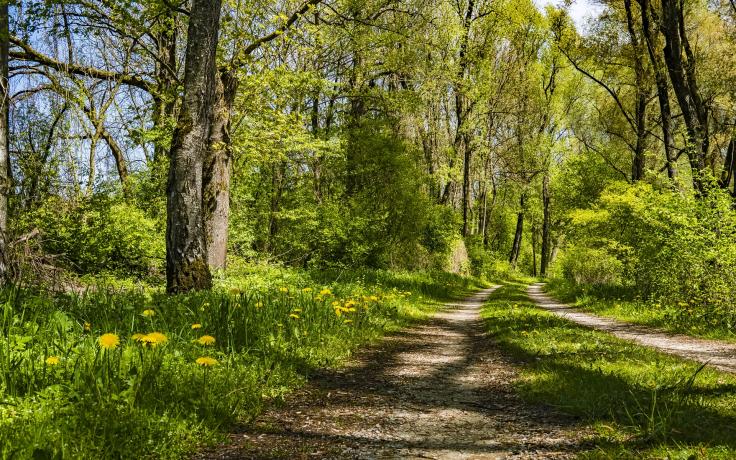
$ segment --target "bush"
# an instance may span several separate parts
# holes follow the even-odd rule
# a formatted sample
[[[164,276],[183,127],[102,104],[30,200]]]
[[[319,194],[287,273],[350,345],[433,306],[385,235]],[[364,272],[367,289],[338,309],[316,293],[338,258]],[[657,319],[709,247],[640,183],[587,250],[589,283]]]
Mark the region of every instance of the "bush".
[[[561,261],[561,267],[563,275],[566,279],[577,284],[593,286],[616,285],[620,285],[623,268],[623,264],[614,256],[601,249],[583,248],[570,248],[565,254]]]
[[[103,271],[118,271],[127,273],[148,274],[155,271],[161,271],[165,255],[165,244],[162,230],[156,221],[146,216],[142,210],[119,199],[103,195],[99,195],[77,202],[71,202],[58,197],[50,198],[32,212],[22,217],[17,232],[25,232],[35,227],[41,231],[43,248],[46,253],[57,255],[71,268],[82,273],[95,273]]]

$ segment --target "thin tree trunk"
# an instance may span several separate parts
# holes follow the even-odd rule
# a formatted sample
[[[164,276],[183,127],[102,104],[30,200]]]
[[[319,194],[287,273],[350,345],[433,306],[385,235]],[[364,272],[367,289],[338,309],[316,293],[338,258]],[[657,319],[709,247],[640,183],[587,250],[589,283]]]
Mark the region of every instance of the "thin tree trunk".
[[[220,0],[193,0],[189,21],[184,82],[184,96],[172,143],[167,194],[167,292],[177,293],[211,288],[211,276],[207,260],[203,213],[203,166],[209,139],[216,73],[216,55],[221,4]]]
[[[642,28],[647,47],[649,57],[655,76],[660,113],[667,173],[669,178],[673,180],[676,176],[675,159],[673,152],[674,141],[672,125],[672,117],[669,96],[669,88],[668,79],[664,67],[661,56],[657,53],[658,45],[655,41],[650,19],[650,4],[649,0],[639,0],[642,20]]]
[[[532,276],[536,277],[538,272],[537,271],[537,249],[536,251],[537,243],[537,232],[536,219],[533,219],[531,228],[532,258]]]
[[[551,200],[549,188],[549,175],[548,173],[544,175],[542,187],[543,216],[541,258],[540,273],[543,277],[547,275],[548,267],[550,260],[551,224],[551,213],[550,204]]]
[[[635,182],[644,178],[645,168],[645,156],[647,132],[646,117],[647,101],[649,97],[646,78],[643,61],[643,50],[634,23],[631,0],[624,0],[627,20],[627,26],[634,53],[634,65],[636,88],[635,124],[636,130],[636,141],[634,155],[632,163],[632,181]]]
[[[8,2],[4,1],[0,3],[0,284],[4,283],[9,275],[7,256],[7,241],[8,203],[8,199],[11,189],[10,161],[9,150],[9,91],[9,21]]]
[[[525,196],[526,195],[522,194],[520,200],[520,210],[517,215],[517,222],[515,234],[509,261],[515,269],[521,249],[524,221],[524,214]]]

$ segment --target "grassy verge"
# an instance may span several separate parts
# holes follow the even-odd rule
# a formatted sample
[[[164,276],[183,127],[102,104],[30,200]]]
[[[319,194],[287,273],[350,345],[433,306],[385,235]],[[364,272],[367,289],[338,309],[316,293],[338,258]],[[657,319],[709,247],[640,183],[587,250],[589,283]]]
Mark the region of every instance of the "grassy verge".
[[[736,342],[736,324],[731,313],[725,315],[706,307],[700,308],[685,304],[674,306],[664,306],[656,302],[631,299],[627,292],[610,288],[588,289],[557,279],[549,282],[544,288],[547,293],[557,299],[588,312],[629,322],[658,328],[664,330],[704,338]]]
[[[490,332],[505,351],[524,363],[522,377],[517,384],[522,395],[529,400],[558,407],[565,412],[579,416],[595,430],[594,449],[584,454],[584,458],[734,458],[736,452],[736,377],[722,373],[621,340],[607,334],[584,328],[534,307],[525,294],[526,285],[511,282],[494,293],[482,312]]]
[[[218,280],[218,288],[210,292],[170,297],[155,289],[125,290],[97,288],[81,295],[52,296],[43,293],[14,289],[0,290],[0,458],[180,458],[201,445],[216,441],[229,424],[254,418],[266,402],[275,400],[302,383],[314,369],[338,364],[356,348],[433,311],[444,300],[476,287],[475,281],[440,273],[400,273],[367,271],[317,274],[266,267],[242,266]]]

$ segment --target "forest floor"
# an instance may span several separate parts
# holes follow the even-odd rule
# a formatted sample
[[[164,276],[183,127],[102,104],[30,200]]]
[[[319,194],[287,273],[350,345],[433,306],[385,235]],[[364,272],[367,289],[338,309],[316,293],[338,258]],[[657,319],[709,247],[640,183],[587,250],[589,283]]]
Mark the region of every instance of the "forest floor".
[[[611,334],[621,339],[632,341],[641,345],[653,348],[665,353],[699,362],[727,372],[736,373],[736,345],[720,341],[700,339],[685,335],[668,333],[651,327],[643,326],[585,313],[570,306],[556,301],[542,292],[542,284],[534,284],[529,286],[527,292],[530,298],[540,307],[558,316],[575,323]]]
[[[196,458],[230,459],[241,458],[432,458],[436,459],[545,458],[568,458],[591,448],[590,431],[580,418],[565,415],[547,405],[524,402],[514,389],[522,364],[502,352],[488,335],[479,314],[484,302],[495,289],[488,289],[456,303],[448,304],[445,309],[428,321],[389,336],[378,345],[359,353],[344,367],[315,374],[306,387],[289,395],[281,406],[272,409],[230,435],[227,443],[199,454]]]

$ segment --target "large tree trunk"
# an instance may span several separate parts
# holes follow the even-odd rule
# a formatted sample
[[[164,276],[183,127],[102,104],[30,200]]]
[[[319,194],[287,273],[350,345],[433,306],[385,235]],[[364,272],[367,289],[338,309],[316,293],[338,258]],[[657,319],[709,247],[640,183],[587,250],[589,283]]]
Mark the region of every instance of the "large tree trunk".
[[[660,111],[661,122],[667,174],[670,179],[676,178],[675,157],[673,153],[674,139],[673,135],[671,110],[669,96],[669,87],[667,77],[661,57],[657,52],[659,45],[656,41],[652,28],[650,18],[650,4],[649,0],[639,0],[641,12],[643,34],[646,42],[649,58],[654,72]]]
[[[526,195],[522,194],[520,200],[520,209],[517,216],[517,222],[515,234],[509,261],[515,269],[517,264],[518,258],[520,254],[522,239],[524,222],[524,216],[525,196]]]
[[[4,283],[8,276],[7,249],[8,198],[11,188],[9,144],[9,125],[8,121],[9,107],[9,81],[8,77],[9,71],[9,23],[8,2],[0,2],[0,9],[0,284]]]
[[[167,193],[167,291],[172,293],[211,288],[211,276],[207,260],[203,213],[203,167],[210,132],[212,108],[215,90],[216,66],[215,60],[217,47],[221,4],[220,0],[193,0],[189,21],[184,82],[184,96],[172,142]]]
[[[212,123],[204,167],[203,180],[203,207],[208,266],[214,270],[224,270],[226,266],[230,205],[230,183],[232,164],[232,157],[230,131],[231,125],[231,116],[237,90],[237,78],[229,71],[220,72],[216,81],[215,102],[212,117]]]
[[[551,198],[549,188],[549,174],[545,174],[543,179],[542,190],[543,214],[542,237],[540,272],[541,276],[546,276],[550,259],[551,227]]]

